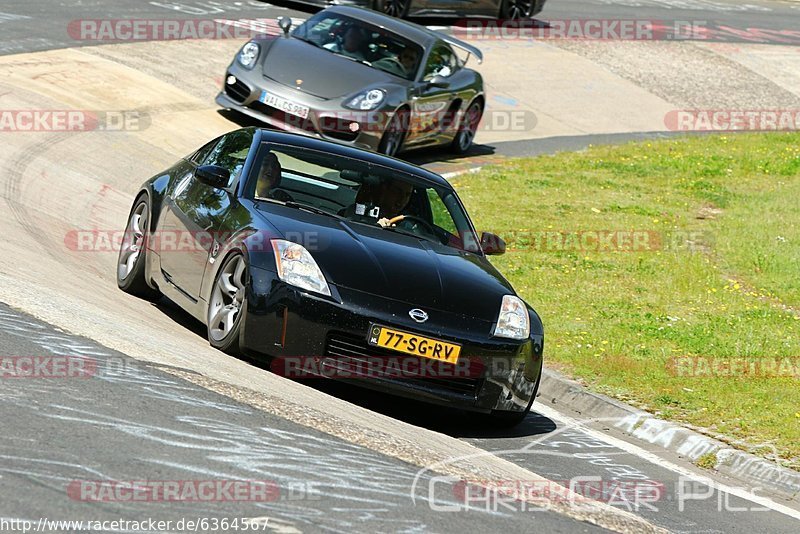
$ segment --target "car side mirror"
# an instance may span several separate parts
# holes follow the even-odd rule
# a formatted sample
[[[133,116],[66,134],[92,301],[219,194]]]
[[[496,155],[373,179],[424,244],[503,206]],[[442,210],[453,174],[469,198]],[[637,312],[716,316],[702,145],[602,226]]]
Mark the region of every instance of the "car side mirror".
[[[195,176],[200,182],[217,189],[227,189],[230,178],[230,172],[226,169],[222,167],[214,165],[202,165],[197,168],[195,172]]]
[[[481,235],[481,248],[486,255],[497,255],[504,254],[506,249],[506,245],[503,239],[493,233],[483,232]]]
[[[279,26],[284,33],[285,36],[288,36],[290,30],[292,25],[292,20],[290,17],[282,16],[277,18],[277,21]]]
[[[443,76],[437,75],[427,82],[428,87],[432,87],[444,89],[448,88],[450,86],[450,82]]]

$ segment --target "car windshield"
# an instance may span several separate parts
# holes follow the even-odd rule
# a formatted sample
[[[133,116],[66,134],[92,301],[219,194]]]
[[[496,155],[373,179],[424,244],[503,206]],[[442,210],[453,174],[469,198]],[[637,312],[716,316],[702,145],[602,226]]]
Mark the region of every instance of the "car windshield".
[[[327,13],[323,11],[307,20],[293,31],[292,36],[349,59],[363,63],[371,67],[394,75],[407,80],[414,80],[424,51],[420,46],[388,30],[367,24],[359,20],[339,14]]]
[[[293,208],[311,211],[359,225],[366,225],[393,233],[404,234],[440,245],[480,254],[480,246],[467,215],[451,187],[434,185],[424,180],[397,170],[363,161],[299,147],[265,143],[260,149],[253,168],[248,187],[254,199],[283,204]]]

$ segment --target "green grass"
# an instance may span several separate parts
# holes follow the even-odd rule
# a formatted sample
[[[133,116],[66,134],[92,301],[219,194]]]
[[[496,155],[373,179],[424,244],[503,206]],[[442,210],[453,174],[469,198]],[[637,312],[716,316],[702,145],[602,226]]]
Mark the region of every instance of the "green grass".
[[[800,363],[800,234],[800,134],[764,134],[688,138],[611,147],[595,147],[583,152],[516,160],[453,179],[478,228],[506,237],[510,251],[492,260],[543,318],[546,331],[546,364],[586,380],[596,390],[636,404],[662,416],[696,425],[728,437],[735,445],[764,454],[773,449],[789,465],[800,468],[800,380],[793,378],[730,376],[702,377],[676,376],[669,366],[675,357],[697,356],[721,360],[733,358],[791,358]],[[549,249],[553,241],[540,232],[582,232],[603,230],[652,231],[657,245],[646,251],[588,250],[568,241],[559,251]]]

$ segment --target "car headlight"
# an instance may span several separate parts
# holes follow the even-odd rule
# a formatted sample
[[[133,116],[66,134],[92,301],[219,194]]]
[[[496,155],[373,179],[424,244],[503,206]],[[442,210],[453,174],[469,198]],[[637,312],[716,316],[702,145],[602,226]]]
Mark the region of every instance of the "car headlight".
[[[249,42],[243,46],[237,57],[240,64],[244,67],[249,69],[254,67],[260,51],[260,46],[254,42]]]
[[[493,335],[497,337],[501,337],[520,340],[528,338],[530,334],[530,317],[526,306],[522,300],[515,296],[511,295],[505,295],[502,300],[501,308]]]
[[[331,295],[327,281],[310,253],[302,245],[284,240],[276,239],[271,241],[275,256],[278,276],[282,281],[299,288],[329,296]]]
[[[350,109],[361,110],[373,110],[380,106],[384,100],[386,93],[380,89],[371,89],[362,92],[344,103],[344,106]]]

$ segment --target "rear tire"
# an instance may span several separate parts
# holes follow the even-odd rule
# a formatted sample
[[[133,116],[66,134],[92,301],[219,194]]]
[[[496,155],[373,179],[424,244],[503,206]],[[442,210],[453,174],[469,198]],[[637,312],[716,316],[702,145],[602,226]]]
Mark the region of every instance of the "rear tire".
[[[373,9],[387,15],[399,18],[405,18],[408,13],[411,1],[412,0],[374,0]]]
[[[150,218],[151,211],[149,197],[145,192],[137,197],[132,206],[118,256],[116,277],[118,286],[123,292],[148,300],[156,300],[161,296],[160,292],[149,285],[145,277],[145,270]]]
[[[523,20],[531,18],[534,8],[535,0],[503,0],[500,9],[499,18],[505,20]]]

